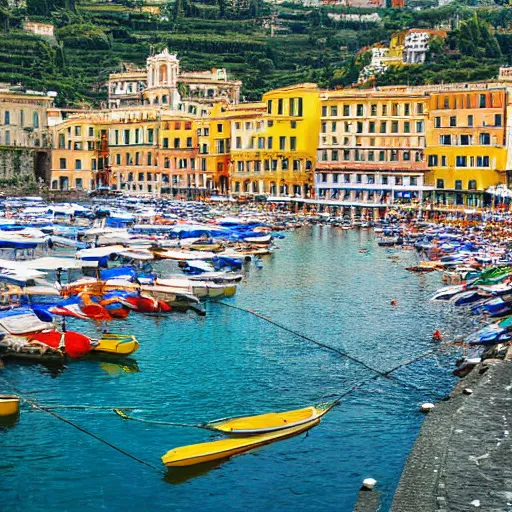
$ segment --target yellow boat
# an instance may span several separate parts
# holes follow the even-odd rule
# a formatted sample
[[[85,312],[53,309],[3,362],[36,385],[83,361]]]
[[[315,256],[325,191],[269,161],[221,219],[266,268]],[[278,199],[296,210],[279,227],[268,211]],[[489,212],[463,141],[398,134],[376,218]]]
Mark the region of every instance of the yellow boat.
[[[208,427],[227,433],[241,435],[252,435],[273,432],[301,425],[322,417],[336,404],[333,402],[291,411],[277,413],[275,412],[254,416],[223,419],[214,421],[208,423]]]
[[[17,415],[19,412],[19,402],[20,400],[18,396],[12,395],[0,395],[0,417],[3,417]]]
[[[139,349],[139,344],[135,337],[130,335],[104,334],[97,344],[93,349],[93,352],[98,352],[123,356],[127,356],[132,354]]]
[[[249,437],[227,439],[175,448],[166,453],[162,458],[163,463],[168,467],[179,467],[195,465],[231,457],[270,443],[297,435],[317,425],[321,419],[316,419],[292,428],[289,428],[275,432]]]

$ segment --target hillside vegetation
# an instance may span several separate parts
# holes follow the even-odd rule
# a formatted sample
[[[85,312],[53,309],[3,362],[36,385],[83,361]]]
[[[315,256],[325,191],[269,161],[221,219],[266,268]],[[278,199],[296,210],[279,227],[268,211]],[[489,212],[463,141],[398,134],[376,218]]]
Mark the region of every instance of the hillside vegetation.
[[[410,28],[454,27],[447,39],[434,45],[427,66],[392,68],[377,83],[425,83],[443,81],[492,78],[500,65],[512,60],[511,9],[496,7],[478,8],[456,4],[444,8],[408,9],[398,11],[389,9],[376,10],[382,22],[334,20],[332,14],[361,14],[369,11],[343,8],[307,8],[293,4],[270,5],[258,0],[180,0],[152,5],[142,0],[125,0],[115,3],[69,0],[28,0],[26,10],[8,9],[6,0],[0,0],[0,17],[4,30],[0,35],[0,82],[20,83],[28,88],[57,91],[59,105],[100,105],[106,98],[105,84],[109,73],[120,70],[124,62],[143,67],[148,54],[165,48],[178,53],[183,70],[194,70],[225,67],[232,77],[243,80],[243,95],[246,100],[256,100],[268,89],[306,81],[318,82],[321,87],[347,86],[356,81],[358,73],[365,61],[359,51],[379,41],[388,41],[394,31]],[[22,22],[26,15],[32,20],[53,23],[56,28],[54,41],[46,40],[22,31]],[[464,38],[476,41],[474,49]]]

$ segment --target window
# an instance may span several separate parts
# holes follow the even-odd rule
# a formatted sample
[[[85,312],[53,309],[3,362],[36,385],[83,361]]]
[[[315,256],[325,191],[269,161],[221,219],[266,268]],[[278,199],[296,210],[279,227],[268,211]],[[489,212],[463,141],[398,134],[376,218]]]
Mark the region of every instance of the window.
[[[379,161],[381,161],[381,162],[386,160],[386,152],[384,150],[380,150],[382,151],[379,151]]]
[[[362,182],[362,176],[361,174],[357,174],[356,177],[356,182],[357,184],[361,184]]]
[[[130,130],[124,130],[124,144],[129,145],[130,143]]]
[[[390,161],[398,161],[398,151],[396,150],[391,150],[390,159]]]
[[[331,132],[336,132],[337,124],[335,121],[331,123]]]
[[[410,177],[410,185],[413,186],[417,186],[418,182],[418,178],[416,177]]]
[[[177,149],[180,147],[180,138],[174,138],[174,148]]]
[[[424,110],[424,106],[423,103],[418,103],[417,106],[417,113],[419,114],[423,114]]]
[[[438,164],[438,156],[436,155],[429,155],[428,158],[428,166],[432,167],[433,166],[437,166]]]
[[[192,137],[188,137],[186,140],[186,144],[187,148],[192,148],[193,146]]]
[[[327,115],[327,106],[322,106],[322,117],[326,117]]]
[[[152,165],[152,154],[150,151],[147,155],[147,164],[148,166]]]
[[[368,161],[373,162],[375,159],[375,152],[373,150],[369,150],[371,151],[368,151]]]
[[[382,105],[382,115],[385,116],[387,115],[387,105],[383,104],[385,105]]]
[[[398,133],[398,121],[392,121],[391,130],[392,133]]]
[[[462,180],[455,180],[455,190],[462,190]]]
[[[475,180],[469,180],[468,183],[468,190],[476,190],[477,188],[477,181]]]
[[[332,177],[333,179],[333,183],[336,183],[337,184],[339,180],[339,175],[335,173],[335,175],[334,173]]]
[[[24,110],[20,110],[20,125],[23,126],[24,126]]]
[[[443,155],[442,157],[441,155],[441,166],[443,167],[447,167],[447,156]]]
[[[273,149],[273,137],[268,137],[267,142],[267,149]]]
[[[449,98],[448,96],[444,96],[443,107],[446,109],[448,109],[450,105],[449,104]]]
[[[343,108],[343,115],[346,117],[350,116],[350,105],[344,105]]]
[[[410,105],[411,104],[408,103],[404,104],[404,114],[405,116],[409,116],[410,114]]]
[[[339,153],[338,150],[332,150],[331,160],[334,161],[338,161],[339,157]]]
[[[327,183],[327,175],[326,173],[322,173],[321,176],[321,181],[325,183],[326,181]]]
[[[303,99],[304,98],[300,97],[298,99],[298,108],[297,115],[298,117],[302,117],[303,115]]]
[[[456,127],[457,125],[456,120],[456,116],[450,116],[450,121],[449,119],[450,127]]]
[[[333,117],[337,117],[338,113],[338,110],[336,106],[331,106],[330,111],[330,115]]]
[[[83,188],[83,183],[82,178],[77,178],[75,181],[75,185],[77,190],[82,190]]]
[[[473,127],[474,120],[474,116],[472,115],[468,115],[468,127]]]
[[[217,131],[218,133],[222,133],[223,131],[223,126],[220,122],[218,125],[217,123]]]
[[[285,150],[286,144],[286,137],[284,136],[280,136],[279,143],[280,150]]]
[[[291,151],[295,151],[296,149],[296,137],[292,136],[291,138],[290,136],[290,149]]]
[[[487,106],[487,98],[486,94],[480,94],[479,97],[479,108],[486,108]]]
[[[287,158],[284,158],[281,163],[281,166],[282,170],[288,170],[289,166],[289,162]]]
[[[327,122],[323,121],[321,124],[321,133],[326,133],[327,131]]]
[[[409,121],[405,121],[404,124],[404,133],[410,133],[411,129],[410,131],[410,123]]]
[[[283,113],[283,99],[278,99],[278,115],[282,115]]]
[[[76,159],[75,162],[75,170],[81,170],[82,168],[82,161],[80,159]]]
[[[295,121],[291,121],[290,124],[291,129],[296,129],[297,125],[297,122]],[[332,124],[335,125],[335,123]]]
[[[380,123],[380,132],[381,134],[385,134],[387,131],[387,124],[385,121]]]
[[[456,159],[456,167],[467,167],[467,157],[465,156],[457,156]]]
[[[97,170],[97,161],[94,157],[91,162],[92,164],[92,170]]]
[[[388,176],[382,176],[382,185],[388,185]]]
[[[149,144],[153,144],[154,134],[154,130],[152,129],[148,129],[147,132],[148,138],[148,142]],[[191,127],[187,128],[187,125],[190,125],[190,123],[185,123],[185,129],[191,129],[189,128]]]
[[[364,115],[364,105],[362,104],[357,104],[356,109],[356,115],[359,117]]]
[[[363,133],[363,123],[359,121],[358,120],[356,127],[356,133]]]
[[[75,135],[76,136],[81,136],[81,126],[75,126],[75,131],[74,129]],[[36,112],[33,113],[36,114]]]
[[[241,149],[242,147],[242,141],[241,137],[237,136],[235,141],[235,145],[236,149]]]
[[[416,124],[416,132],[419,133],[423,133],[424,131],[424,125],[423,121],[417,121]]]
[[[265,147],[265,141],[264,137],[259,137],[258,140],[258,149],[264,149]]]
[[[502,115],[500,114],[495,114],[494,119],[494,125],[497,127],[501,127],[502,125]]]
[[[377,106],[376,104],[372,104],[370,108],[370,115],[372,116],[376,116],[377,114]]]
[[[477,167],[489,167],[489,163],[490,161],[488,156],[482,156],[484,157],[479,156],[478,158],[477,156]]]
[[[376,131],[376,123],[374,121],[370,121],[369,124],[369,133],[375,133]]]
[[[322,153],[321,157],[322,161],[327,161],[328,159],[328,154],[327,150],[323,150]]]
[[[10,123],[10,111],[5,111],[4,116],[4,123],[5,125],[9,125]]]
[[[121,154],[116,154],[116,165],[121,165]]]
[[[444,180],[442,179],[437,179],[436,186],[437,189],[444,189]]]
[[[491,138],[489,133],[481,133],[479,138],[481,146],[482,145],[490,145],[491,141]]]
[[[33,115],[33,127],[37,129],[38,128],[40,127],[39,114],[38,112],[34,112]],[[80,134],[81,133],[77,134],[80,135]],[[79,126],[78,128],[80,128]]]
[[[66,159],[64,158],[60,158],[59,163],[59,168],[62,169],[66,169]]]
[[[271,114],[272,112],[272,100],[268,100],[267,103],[267,113]]]
[[[451,135],[441,135],[440,138],[440,144],[443,145],[450,145],[452,144],[451,139]]]
[[[65,135],[62,133],[60,133],[58,139],[58,147],[61,148],[65,148]]]
[[[94,137],[94,129],[93,127],[89,127],[89,137]]]
[[[410,161],[410,151],[404,151],[403,154],[403,160],[406,161]]]
[[[460,135],[460,145],[465,146],[471,145],[470,144],[470,136],[468,135]]]
[[[350,152],[351,154],[350,150],[343,150],[343,160],[346,161],[350,160]]]
[[[398,116],[399,114],[399,105],[397,103],[393,103],[392,106],[392,115],[394,116]]]
[[[166,136],[166,138],[163,138],[163,140],[162,144],[163,148],[169,148],[169,140]]]
[[[435,117],[435,128],[440,128],[441,126],[441,117]]]

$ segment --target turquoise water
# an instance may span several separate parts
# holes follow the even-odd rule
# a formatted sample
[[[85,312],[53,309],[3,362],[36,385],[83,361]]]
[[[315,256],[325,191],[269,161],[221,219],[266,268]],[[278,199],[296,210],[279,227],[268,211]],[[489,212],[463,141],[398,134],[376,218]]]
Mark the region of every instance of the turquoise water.
[[[184,474],[165,479],[151,467],[144,466],[43,412],[24,407],[17,427],[0,431],[0,491],[2,512],[120,510],[231,511],[352,510],[362,478],[377,478],[384,510],[388,510],[406,458],[421,425],[422,417],[417,411],[419,403],[441,397],[451,389],[454,354],[445,353],[419,361],[397,372],[398,376],[421,389],[406,388],[389,379],[377,379],[350,395],[311,432],[232,459],[188,480]],[[140,372],[128,372],[117,366],[91,361],[72,363],[57,376],[41,366],[8,365],[0,375],[42,404],[81,404],[141,407],[133,414],[157,420],[197,423],[225,416],[298,408],[342,392],[359,380],[371,377],[370,371],[250,315],[218,304],[208,304],[206,318],[190,314],[155,318],[132,314],[126,321],[113,322],[111,331],[134,333],[142,344],[135,356]],[[376,246],[372,232],[313,226],[288,233],[273,257],[265,259],[262,271],[252,267],[231,304],[255,310],[320,341],[347,351],[376,368],[387,370],[432,348],[431,335],[437,327],[451,336],[470,328],[461,314],[427,299],[440,286],[439,275],[413,275],[403,269],[417,257],[411,250],[398,253],[399,262],[392,260],[390,250]],[[58,410],[65,417],[160,469],[160,457],[172,447],[211,440],[217,436],[200,429],[161,426],[123,420],[107,410]],[[70,327],[93,335],[94,324],[76,320]],[[362,246],[370,248],[366,254],[358,252]],[[389,304],[394,297],[399,302],[395,308]]]

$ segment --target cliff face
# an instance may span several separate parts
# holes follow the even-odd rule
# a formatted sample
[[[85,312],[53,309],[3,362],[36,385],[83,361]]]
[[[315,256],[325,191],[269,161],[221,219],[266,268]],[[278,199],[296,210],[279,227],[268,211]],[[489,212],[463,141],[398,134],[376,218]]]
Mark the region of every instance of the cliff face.
[[[417,441],[410,454],[395,495],[392,507],[392,512],[430,512],[438,510],[448,512],[466,512],[470,510],[502,511],[512,509],[512,468],[510,464],[512,449],[510,434],[512,430],[512,361],[490,360],[477,368],[458,384],[447,401],[440,402],[426,418]],[[474,391],[469,396],[463,392],[467,387]]]

